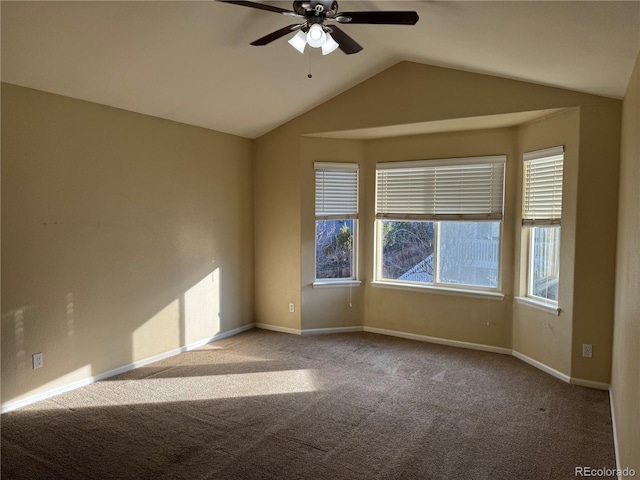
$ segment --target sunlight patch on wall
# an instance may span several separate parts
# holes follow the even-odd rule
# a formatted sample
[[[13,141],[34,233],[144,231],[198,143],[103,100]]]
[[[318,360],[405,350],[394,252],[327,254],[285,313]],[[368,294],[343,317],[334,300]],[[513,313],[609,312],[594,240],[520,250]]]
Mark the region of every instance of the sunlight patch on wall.
[[[21,372],[25,371],[26,360],[24,336],[24,311],[21,309],[17,309],[13,315],[14,333],[15,341],[16,363],[16,371]]]
[[[27,355],[25,343],[25,329],[33,309],[33,305],[25,305],[2,313],[1,317],[3,341],[2,347],[4,355],[15,355],[15,375],[21,374],[30,367]]]
[[[146,321],[132,333],[132,361],[138,361],[214,336],[220,331],[220,270],[216,269],[194,285],[169,304]]]
[[[220,271],[218,267],[215,270],[206,276],[187,291],[184,295],[184,340],[186,344],[192,343],[219,333],[220,329]]]
[[[180,301],[176,299],[149,319],[132,333],[132,361],[138,361],[151,357],[159,353],[169,351],[178,347],[180,342]]]
[[[74,317],[75,308],[74,297],[73,292],[69,292],[66,297],[66,318],[67,340],[68,351],[75,357],[75,315]]]

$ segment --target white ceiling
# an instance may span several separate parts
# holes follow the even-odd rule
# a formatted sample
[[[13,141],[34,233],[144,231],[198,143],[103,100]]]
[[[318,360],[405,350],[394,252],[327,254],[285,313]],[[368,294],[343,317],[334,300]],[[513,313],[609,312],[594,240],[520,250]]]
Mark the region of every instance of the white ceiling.
[[[247,137],[257,137],[402,60],[456,68],[613,97],[622,98],[640,47],[640,1],[531,1],[441,1],[341,1],[341,10],[417,10],[421,18],[416,26],[343,25],[343,29],[365,48],[362,52],[349,56],[337,51],[323,58],[318,50],[307,49],[311,54],[300,55],[283,38],[263,47],[252,47],[248,43],[296,20],[279,14],[211,1],[116,2],[76,1],[14,2],[2,1],[2,74],[3,81]],[[264,2],[290,9],[292,2]],[[313,78],[307,79],[310,60]]]

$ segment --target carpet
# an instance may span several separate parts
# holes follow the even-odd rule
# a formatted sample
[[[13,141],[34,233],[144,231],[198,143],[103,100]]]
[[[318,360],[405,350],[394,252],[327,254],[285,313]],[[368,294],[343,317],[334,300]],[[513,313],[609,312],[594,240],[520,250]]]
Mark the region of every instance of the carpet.
[[[616,468],[608,393],[564,383],[510,356],[431,344],[367,333],[296,336],[255,329],[2,415],[2,479],[348,479],[401,479],[528,480],[574,478],[575,467]]]

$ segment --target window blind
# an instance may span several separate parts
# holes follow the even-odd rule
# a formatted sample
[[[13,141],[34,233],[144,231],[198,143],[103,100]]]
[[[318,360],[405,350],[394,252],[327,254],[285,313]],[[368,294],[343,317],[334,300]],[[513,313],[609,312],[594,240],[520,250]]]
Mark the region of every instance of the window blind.
[[[524,154],[523,197],[523,225],[559,225],[561,221],[564,147],[560,146],[526,153]]]
[[[484,157],[385,163],[377,163],[376,182],[376,219],[415,220],[502,220],[503,214],[504,178],[506,156]]]
[[[315,214],[317,219],[358,219],[358,163],[337,163],[315,162]]]

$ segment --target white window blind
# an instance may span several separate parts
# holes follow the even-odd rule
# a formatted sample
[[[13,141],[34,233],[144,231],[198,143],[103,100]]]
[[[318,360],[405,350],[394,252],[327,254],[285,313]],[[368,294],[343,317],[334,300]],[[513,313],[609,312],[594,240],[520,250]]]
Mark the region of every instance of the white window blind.
[[[524,153],[523,219],[523,225],[559,225],[561,221],[562,201],[563,168],[564,150],[563,145],[533,152]]]
[[[506,156],[463,158],[440,160],[382,163],[377,164],[376,181],[376,219],[415,220],[502,220],[503,213],[504,179]]]
[[[358,215],[358,163],[337,163],[315,162],[315,214],[317,219],[356,219]]]

